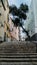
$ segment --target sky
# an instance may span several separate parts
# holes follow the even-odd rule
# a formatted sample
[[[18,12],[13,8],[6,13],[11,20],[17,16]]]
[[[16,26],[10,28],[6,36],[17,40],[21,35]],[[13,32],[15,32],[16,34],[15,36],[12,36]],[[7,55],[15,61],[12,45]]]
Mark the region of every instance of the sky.
[[[18,8],[22,2],[23,3],[25,4],[26,3],[29,7],[30,5],[31,0],[8,0],[9,4],[10,5],[15,4]]]

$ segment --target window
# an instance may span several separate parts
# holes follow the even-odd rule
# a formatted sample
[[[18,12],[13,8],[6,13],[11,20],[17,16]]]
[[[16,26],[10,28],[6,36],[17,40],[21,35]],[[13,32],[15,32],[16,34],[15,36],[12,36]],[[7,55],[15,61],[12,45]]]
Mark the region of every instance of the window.
[[[16,35],[16,32],[15,33]]]
[[[13,32],[13,27],[12,30]]]
[[[1,12],[0,15],[1,17]]]

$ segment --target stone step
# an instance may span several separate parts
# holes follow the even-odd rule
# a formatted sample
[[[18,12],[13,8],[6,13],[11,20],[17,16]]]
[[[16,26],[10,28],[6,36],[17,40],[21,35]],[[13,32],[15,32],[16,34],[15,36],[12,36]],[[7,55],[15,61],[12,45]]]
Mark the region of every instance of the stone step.
[[[0,53],[0,59],[2,57],[6,57],[11,58],[9,57],[14,58],[37,58],[37,53]]]
[[[37,58],[10,58],[6,57],[8,58],[0,58],[0,65],[37,65]]]
[[[0,63],[0,65],[37,65],[37,62],[9,62],[5,63],[7,62],[4,62]]]
[[[36,62],[37,62],[37,58],[0,58],[0,62],[3,62],[1,61],[6,62],[33,62],[31,61]]]
[[[21,53],[17,53],[13,54],[15,53],[11,54],[10,52],[11,55],[10,56],[8,55],[9,56],[2,54],[0,56],[0,62],[33,62],[31,61],[36,62],[37,62],[37,53],[30,53],[32,54],[28,53],[23,53],[25,54]],[[8,53],[7,52],[7,54],[8,54]]]
[[[29,44],[27,44],[23,42],[22,43],[20,42],[21,43],[17,42],[19,43],[13,42],[9,42],[11,43],[4,43],[0,44],[0,65],[37,65],[37,53],[35,53],[36,51],[36,45],[34,44],[27,43]]]
[[[14,41],[12,42],[7,43],[9,42],[5,42],[1,44],[0,45],[0,53],[4,53],[2,52],[7,53],[35,53],[36,51],[36,44],[35,43],[22,41],[23,42],[19,41],[21,42]]]

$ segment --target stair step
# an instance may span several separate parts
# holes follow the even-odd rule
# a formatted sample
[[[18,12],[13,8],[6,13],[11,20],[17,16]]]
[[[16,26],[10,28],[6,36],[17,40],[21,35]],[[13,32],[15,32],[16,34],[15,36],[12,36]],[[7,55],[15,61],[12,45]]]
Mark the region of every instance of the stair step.
[[[0,62],[3,62],[1,61],[6,62],[33,62],[31,61],[36,62],[37,62],[37,58],[0,58]]]
[[[16,42],[4,43],[3,44],[0,44],[0,65],[37,65],[37,53],[35,53],[36,52],[36,45],[35,44],[32,44],[30,43],[29,44],[28,43],[26,44],[26,43],[24,43],[23,42],[21,43],[21,42],[18,42],[17,44]],[[28,52],[26,53],[26,52]],[[16,44],[15,43],[16,43]],[[19,44],[18,43],[19,43]]]
[[[3,62],[1,63],[0,64],[1,65],[37,65],[37,62],[31,62],[33,63],[29,62],[9,62],[5,63],[7,62]]]
[[[37,55],[19,55],[15,54],[17,55],[9,54],[1,54],[0,57],[1,59],[2,57],[5,58],[5,57],[12,58],[37,58]]]

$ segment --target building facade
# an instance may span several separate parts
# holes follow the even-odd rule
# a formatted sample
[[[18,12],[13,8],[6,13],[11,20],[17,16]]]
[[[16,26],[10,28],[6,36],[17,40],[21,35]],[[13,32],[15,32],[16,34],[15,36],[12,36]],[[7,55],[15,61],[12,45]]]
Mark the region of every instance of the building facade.
[[[0,0],[0,37],[2,40],[3,42],[4,38],[4,22],[7,22],[7,16],[9,9],[8,10],[8,5],[7,0]]]
[[[14,26],[14,22],[13,24],[12,19],[13,18],[9,17],[9,23],[10,27],[9,25],[10,33],[10,34],[12,38],[12,40],[19,40],[19,27]]]
[[[29,11],[27,19],[27,27],[26,28],[29,32],[29,34],[34,41],[37,40],[37,0],[31,0],[31,5],[30,3]]]
[[[9,38],[9,41],[11,41],[11,38],[13,41],[14,39],[19,40],[19,34],[18,33],[19,33],[18,27],[17,28],[15,26],[14,27],[12,22],[11,19],[9,19],[9,3],[8,3],[8,0],[0,0],[0,37],[2,39],[2,42],[4,40],[5,37],[5,40],[7,40],[8,41]],[[12,29],[12,32],[8,31]],[[13,28],[12,28],[13,27]],[[8,28],[8,29],[7,28]],[[2,33],[3,32],[3,33]]]

